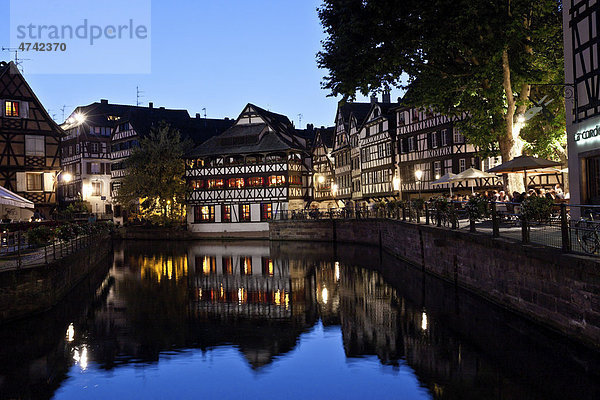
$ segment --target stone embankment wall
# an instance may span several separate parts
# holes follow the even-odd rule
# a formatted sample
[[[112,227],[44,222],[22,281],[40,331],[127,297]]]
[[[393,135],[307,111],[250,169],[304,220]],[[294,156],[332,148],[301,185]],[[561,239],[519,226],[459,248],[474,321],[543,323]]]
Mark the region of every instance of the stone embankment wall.
[[[112,246],[111,238],[107,237],[79,251],[47,265],[42,265],[38,267],[7,271],[0,273],[0,322],[12,320],[48,310],[55,305],[81,281],[98,268],[109,264]]]
[[[314,240],[370,244],[380,246],[386,251],[444,279],[466,288],[494,302],[518,312],[534,320],[559,331],[566,335],[596,348],[600,348],[600,261],[594,258],[564,254],[560,250],[536,245],[526,245],[506,239],[496,238],[483,234],[465,232],[389,220],[362,220],[345,221],[326,220],[322,221],[295,221],[275,222],[270,224],[270,240]]]

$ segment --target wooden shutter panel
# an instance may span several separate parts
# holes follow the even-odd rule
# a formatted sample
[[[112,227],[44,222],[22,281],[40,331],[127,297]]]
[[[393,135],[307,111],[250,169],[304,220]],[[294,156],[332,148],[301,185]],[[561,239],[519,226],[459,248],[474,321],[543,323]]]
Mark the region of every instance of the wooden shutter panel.
[[[91,164],[90,162],[86,162],[86,168],[87,174],[91,174]]]
[[[16,191],[19,192],[25,192],[27,188],[26,183],[26,173],[24,172],[17,172],[16,175],[16,182],[17,180],[16,187]]]
[[[44,173],[43,180],[43,190],[46,192],[50,192],[54,191],[54,174],[52,173]]]
[[[20,104],[21,109],[20,112],[20,117],[23,118],[29,118],[29,102],[25,101],[22,101]]]
[[[100,174],[102,174],[102,176],[105,172],[105,165],[104,163],[100,163]]]

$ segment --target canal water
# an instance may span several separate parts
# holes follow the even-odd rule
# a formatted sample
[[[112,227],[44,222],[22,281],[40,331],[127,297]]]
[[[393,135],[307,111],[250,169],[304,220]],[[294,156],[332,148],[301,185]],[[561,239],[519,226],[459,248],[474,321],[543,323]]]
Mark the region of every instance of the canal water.
[[[61,399],[194,399],[198,398],[279,399],[600,399],[600,361],[598,355],[379,251],[368,247],[302,243],[235,242],[204,242],[174,243],[136,241],[115,243],[112,260],[74,290],[65,301],[44,315],[0,327],[0,399],[56,398]]]

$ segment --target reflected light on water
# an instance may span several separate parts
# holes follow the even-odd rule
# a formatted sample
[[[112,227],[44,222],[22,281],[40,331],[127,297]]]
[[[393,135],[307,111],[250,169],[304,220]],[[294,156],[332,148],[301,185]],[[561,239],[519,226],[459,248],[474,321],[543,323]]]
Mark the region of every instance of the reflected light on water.
[[[274,300],[276,305],[280,305],[281,303],[281,294],[280,290],[277,290],[275,293]]]
[[[339,262],[335,262],[335,280],[338,281],[340,280],[340,267]]]
[[[74,339],[75,332],[73,323],[70,323],[70,324],[67,329],[66,334],[66,338],[68,342],[72,342]]]
[[[84,346],[80,349],[82,350],[76,349],[74,350],[73,359],[79,366],[82,371],[86,371],[88,364],[88,355],[87,348],[88,347]]]
[[[169,280],[175,279],[177,281],[186,276],[188,268],[187,261],[187,257],[155,256],[151,257],[139,257],[132,265],[136,264],[140,266],[141,277],[153,279],[159,282],[165,277]]]
[[[425,311],[424,310],[422,314],[422,318],[421,327],[423,331],[426,331],[428,328],[428,322],[427,315]]]
[[[328,300],[328,290],[327,288],[323,288],[322,291],[321,296],[324,303],[325,304],[327,304]]]

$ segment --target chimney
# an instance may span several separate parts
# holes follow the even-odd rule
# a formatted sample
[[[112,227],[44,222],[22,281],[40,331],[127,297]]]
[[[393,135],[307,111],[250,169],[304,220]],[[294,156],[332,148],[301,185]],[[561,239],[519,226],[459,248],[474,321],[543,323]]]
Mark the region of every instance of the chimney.
[[[376,94],[372,94],[370,98],[370,103],[373,104],[377,103],[377,96]]]
[[[108,104],[108,100],[106,99],[102,99],[100,100],[101,104]]]
[[[391,103],[391,95],[389,90],[387,90],[383,92],[382,97],[382,103]]]
[[[165,110],[165,107],[159,107],[160,110]]]
[[[195,114],[197,119],[200,119],[201,118],[200,113],[197,113]]]
[[[154,106],[153,102],[149,102],[149,107],[151,110]]]

